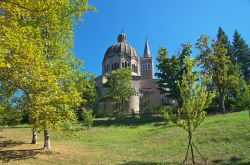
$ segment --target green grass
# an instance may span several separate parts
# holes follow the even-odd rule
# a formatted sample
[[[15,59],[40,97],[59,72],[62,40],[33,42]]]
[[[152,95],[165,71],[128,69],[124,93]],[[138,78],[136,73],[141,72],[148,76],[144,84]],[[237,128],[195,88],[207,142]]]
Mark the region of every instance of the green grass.
[[[2,163],[13,164],[66,164],[122,164],[132,164],[136,165],[141,164],[182,164],[187,146],[187,135],[184,130],[172,124],[165,126],[160,117],[148,117],[143,119],[133,118],[129,118],[118,121],[107,119],[102,119],[96,120],[94,127],[89,130],[85,130],[51,133],[51,138],[52,152],[46,152],[41,150],[43,143],[42,138],[42,134],[39,134],[39,144],[35,145],[28,144],[31,140],[31,129],[26,127],[10,128],[5,128],[0,134],[0,159]],[[245,165],[250,164],[250,119],[246,110],[242,112],[230,113],[224,115],[208,116],[194,135],[194,142],[202,153],[208,158],[209,164],[218,164],[223,165],[236,164]],[[197,160],[199,160],[197,153],[196,155]]]

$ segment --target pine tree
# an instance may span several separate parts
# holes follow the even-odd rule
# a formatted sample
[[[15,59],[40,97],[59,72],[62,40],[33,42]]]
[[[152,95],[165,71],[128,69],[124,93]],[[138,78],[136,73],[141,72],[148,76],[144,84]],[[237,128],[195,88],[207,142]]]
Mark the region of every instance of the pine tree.
[[[215,40],[212,42],[212,46],[209,46],[209,37],[204,35],[197,41],[196,46],[200,51],[200,55],[198,57],[200,64],[204,65],[203,72],[211,76],[212,80],[209,85],[209,91],[216,90],[218,94],[218,101],[221,112],[225,112],[225,99],[230,89],[228,88],[229,84],[229,69],[231,64],[230,58],[227,54],[227,50],[225,46],[225,43],[223,43],[223,40],[219,39],[220,40]]]
[[[222,46],[227,49],[227,56],[229,56],[231,61],[234,61],[234,59],[232,51],[232,47],[230,43],[230,41],[227,35],[224,31],[222,27],[220,26],[219,26],[217,34],[217,38],[216,40],[222,44],[220,45],[224,45]]]
[[[240,66],[240,68],[243,74],[245,80],[249,83],[250,79],[250,53],[249,48],[245,40],[241,37],[240,33],[236,30],[234,33],[233,40],[233,54],[235,63]]]

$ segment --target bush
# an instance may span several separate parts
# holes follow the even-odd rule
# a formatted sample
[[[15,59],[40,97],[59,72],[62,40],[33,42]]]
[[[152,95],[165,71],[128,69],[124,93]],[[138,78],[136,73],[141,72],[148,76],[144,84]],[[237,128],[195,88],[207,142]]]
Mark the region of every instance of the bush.
[[[0,113],[0,124],[3,125],[13,126],[19,124],[20,124],[21,120],[22,120],[22,116],[21,111],[20,113],[17,109],[10,106],[8,106],[4,108],[1,108]]]
[[[83,125],[88,129],[93,125],[94,121],[94,117],[91,111],[84,111],[82,114],[83,121]]]
[[[169,124],[170,122],[177,123],[178,121],[177,111],[177,107],[173,106],[161,106],[160,110],[163,116],[163,118],[166,124]]]
[[[234,106],[233,107],[236,111],[249,110],[250,110],[250,87],[246,82],[242,82],[241,85],[241,89],[240,87],[237,91],[237,93]]]

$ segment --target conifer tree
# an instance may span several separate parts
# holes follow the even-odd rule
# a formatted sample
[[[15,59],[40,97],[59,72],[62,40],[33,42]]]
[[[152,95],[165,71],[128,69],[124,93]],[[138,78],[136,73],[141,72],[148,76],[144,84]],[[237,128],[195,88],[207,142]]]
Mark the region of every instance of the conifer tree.
[[[229,56],[231,61],[233,62],[234,59],[232,51],[232,47],[230,43],[230,41],[227,35],[224,31],[222,27],[220,26],[219,26],[217,34],[217,38],[216,40],[221,43],[221,46],[222,44],[224,48],[228,50],[227,51],[226,55]]]
[[[159,71],[159,72],[155,74],[159,79],[158,83],[160,92],[170,98],[178,100],[180,94],[179,89],[177,83],[178,78],[179,80],[180,68],[180,62],[174,54],[171,58],[168,57],[168,53],[166,48],[161,47],[158,52],[157,60],[158,62],[157,67]]]
[[[240,33],[236,30],[234,33],[233,38],[233,43],[232,41],[233,47],[233,55],[235,64],[239,65],[242,72],[245,80],[249,83],[250,79],[250,51],[248,45],[245,40],[241,37]]]
[[[204,35],[197,41],[196,46],[200,51],[201,52],[198,58],[200,62],[204,67],[204,73],[208,74],[212,77],[212,81],[211,81],[209,86],[209,90],[216,90],[218,94],[218,99],[220,110],[225,113],[225,99],[230,89],[228,88],[229,84],[229,68],[231,64],[230,58],[227,54],[227,50],[224,46],[223,40],[215,40],[212,42],[212,46],[209,46],[209,37]]]

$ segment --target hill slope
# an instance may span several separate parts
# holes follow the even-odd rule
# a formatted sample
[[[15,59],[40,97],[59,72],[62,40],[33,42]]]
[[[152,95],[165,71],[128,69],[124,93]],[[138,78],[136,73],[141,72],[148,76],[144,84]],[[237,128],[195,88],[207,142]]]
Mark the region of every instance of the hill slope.
[[[148,119],[127,119],[124,121],[117,122],[110,120],[97,120],[95,126],[89,130],[71,132],[51,133],[52,152],[46,152],[40,149],[43,145],[42,140],[43,136],[40,132],[39,137],[40,143],[36,145],[27,144],[31,141],[31,129],[26,127],[12,128],[5,128],[0,134],[0,161],[4,163],[15,164],[91,164],[181,164],[184,158],[187,146],[187,135],[185,131],[178,127],[172,124],[164,126],[160,120],[156,118]],[[209,164],[239,164],[243,165],[250,164],[250,119],[247,111],[207,117],[194,135],[194,141],[202,153],[208,158]]]

